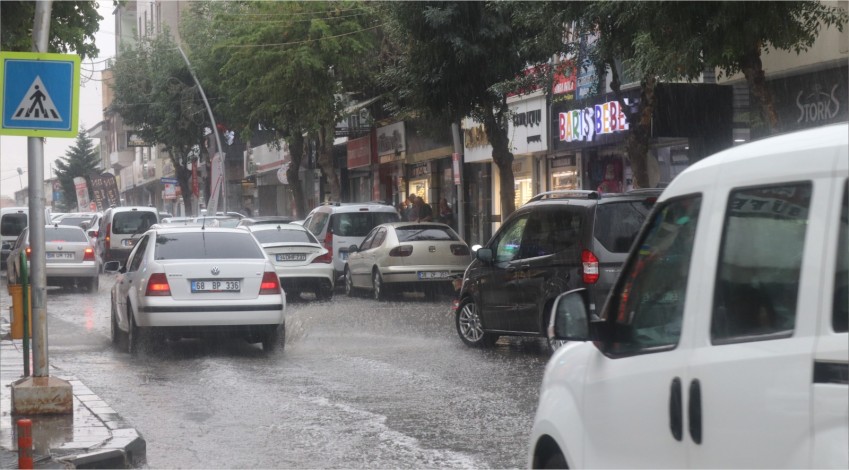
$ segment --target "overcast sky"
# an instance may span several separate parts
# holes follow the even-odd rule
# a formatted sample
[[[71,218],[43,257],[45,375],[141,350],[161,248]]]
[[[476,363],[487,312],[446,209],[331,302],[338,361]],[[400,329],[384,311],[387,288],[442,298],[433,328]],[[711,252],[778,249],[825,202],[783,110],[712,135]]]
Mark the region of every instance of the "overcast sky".
[[[95,59],[87,59],[81,63],[81,86],[79,106],[79,125],[87,130],[102,120],[102,85],[100,72],[105,66],[105,60],[115,56],[115,24],[112,12],[114,8],[111,0],[100,0],[98,11],[103,18],[98,31],[95,36],[95,42],[100,51],[99,57]],[[27,137],[1,135],[0,140],[0,195],[14,197],[15,191],[28,186],[28,174]],[[44,149],[44,179],[51,177],[50,171],[53,161],[64,156],[66,152],[75,142],[75,138],[46,138]],[[19,177],[16,168],[20,168],[25,172]],[[45,194],[49,203],[50,194]],[[95,146],[99,140],[94,139]]]

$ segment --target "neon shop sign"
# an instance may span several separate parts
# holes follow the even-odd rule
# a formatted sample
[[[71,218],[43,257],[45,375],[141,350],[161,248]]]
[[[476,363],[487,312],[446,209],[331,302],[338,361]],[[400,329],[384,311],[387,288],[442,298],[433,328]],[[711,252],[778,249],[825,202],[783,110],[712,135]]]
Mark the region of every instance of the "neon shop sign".
[[[596,135],[610,134],[627,130],[629,126],[625,115],[620,108],[619,101],[611,101],[585,108],[559,113],[559,140],[567,142],[580,141],[593,141]]]

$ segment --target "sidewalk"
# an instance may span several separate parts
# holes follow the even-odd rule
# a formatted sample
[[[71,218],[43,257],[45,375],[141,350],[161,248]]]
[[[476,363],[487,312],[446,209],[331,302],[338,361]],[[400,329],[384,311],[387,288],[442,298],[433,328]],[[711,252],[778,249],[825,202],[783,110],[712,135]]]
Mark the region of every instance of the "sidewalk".
[[[71,382],[74,397],[73,415],[52,415],[26,416],[32,420],[33,456],[34,468],[130,468],[141,465],[145,461],[146,443],[137,431],[124,422],[120,416],[80,381],[52,367],[49,375]],[[11,340],[9,334],[9,313],[8,306],[0,312],[0,468],[18,468],[16,420],[24,416],[11,416],[11,383],[23,377],[23,349],[22,340]]]

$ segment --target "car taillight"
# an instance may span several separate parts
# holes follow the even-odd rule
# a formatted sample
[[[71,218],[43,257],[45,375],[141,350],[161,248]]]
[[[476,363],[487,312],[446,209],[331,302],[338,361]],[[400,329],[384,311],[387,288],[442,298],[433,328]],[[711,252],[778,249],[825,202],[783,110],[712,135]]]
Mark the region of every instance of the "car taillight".
[[[170,296],[171,294],[170,288],[165,273],[155,273],[150,276],[148,281],[145,296]]]
[[[25,249],[27,259],[30,259],[31,253],[31,248],[29,247],[27,247],[26,250]]]
[[[593,284],[597,282],[599,278],[599,268],[598,259],[591,251],[584,249],[582,252],[581,257],[583,268],[583,282],[587,284]]]
[[[265,272],[263,276],[260,288],[259,295],[280,294],[280,285],[278,275],[274,272]]]
[[[410,245],[401,245],[394,248],[389,252],[389,256],[396,257],[403,257],[410,256],[413,251],[413,247]]]
[[[330,251],[327,251],[326,253],[320,256],[313,259],[312,263],[321,263],[328,264],[332,262],[332,255]]]
[[[91,248],[87,248],[84,250],[84,254],[83,261],[95,261],[95,259],[94,250]]]
[[[110,234],[111,232],[111,222],[106,225],[104,244],[105,250],[109,250],[111,246],[109,233]]]
[[[466,256],[470,254],[470,252],[467,246],[462,244],[452,244],[450,247],[452,254],[456,256]]]
[[[329,229],[325,237],[324,242],[323,242],[326,249],[330,252],[332,257],[333,247],[333,235],[332,233]]]

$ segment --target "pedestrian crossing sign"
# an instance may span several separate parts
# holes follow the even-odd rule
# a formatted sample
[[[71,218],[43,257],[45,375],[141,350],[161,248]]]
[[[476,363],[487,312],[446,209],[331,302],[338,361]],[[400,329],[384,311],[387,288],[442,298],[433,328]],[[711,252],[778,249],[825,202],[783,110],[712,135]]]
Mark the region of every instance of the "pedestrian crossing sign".
[[[72,54],[0,52],[0,130],[0,134],[39,137],[76,137],[78,133],[79,83],[80,81],[80,56]]]

